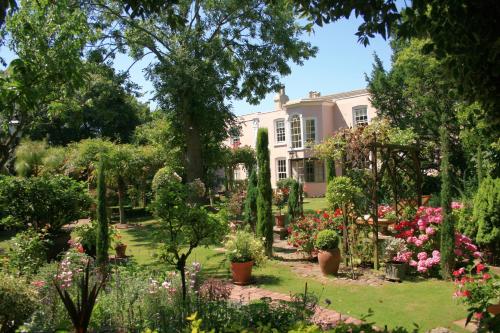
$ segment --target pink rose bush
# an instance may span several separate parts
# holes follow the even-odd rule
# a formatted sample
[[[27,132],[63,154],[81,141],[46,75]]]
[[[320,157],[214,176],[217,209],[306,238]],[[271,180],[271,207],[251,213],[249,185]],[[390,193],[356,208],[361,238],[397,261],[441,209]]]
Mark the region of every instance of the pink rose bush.
[[[407,249],[404,253],[398,253],[396,257],[398,261],[407,263],[419,273],[426,274],[437,273],[441,258],[439,250],[439,229],[442,222],[442,213],[441,208],[425,207],[420,207],[412,221],[402,221],[394,225],[394,228],[397,233],[395,237],[406,241]],[[471,239],[461,233],[456,233],[455,238],[455,247],[454,251],[458,262],[464,265],[471,262],[472,259],[482,257],[476,245],[472,243]],[[455,209],[460,209],[464,206],[456,202],[451,206]]]

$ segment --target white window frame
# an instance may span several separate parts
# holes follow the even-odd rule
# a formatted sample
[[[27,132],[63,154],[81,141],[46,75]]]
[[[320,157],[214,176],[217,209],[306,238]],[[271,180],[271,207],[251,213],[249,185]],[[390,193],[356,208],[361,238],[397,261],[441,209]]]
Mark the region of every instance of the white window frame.
[[[284,118],[281,118],[274,120],[274,131],[275,145],[283,145],[287,143],[287,132],[286,128],[287,123]],[[280,141],[278,138],[278,128],[277,126],[279,122],[282,122],[283,124],[283,133],[284,139]]]
[[[289,129],[290,133],[289,137],[290,147],[293,150],[298,150],[303,149],[304,143],[303,145],[304,134],[303,123],[303,119],[302,115],[298,114],[292,114],[294,115],[290,115],[288,123],[289,123]],[[294,118],[298,118],[300,122],[299,127],[300,138],[299,143],[300,141],[300,146],[298,147],[293,147],[293,132],[292,128],[293,120]]]
[[[278,181],[282,179],[286,179],[288,176],[288,170],[287,159],[283,157],[281,158],[276,158],[276,181]],[[284,162],[284,166],[285,170],[284,171],[280,171],[280,162]],[[280,174],[283,174],[284,172],[284,177],[282,178],[280,178]]]
[[[360,105],[353,107],[352,110],[353,127],[358,127],[356,126],[368,124],[369,120],[368,113],[368,109],[367,105]],[[357,119],[358,117],[356,113],[360,111],[365,111],[366,113],[366,124],[365,122],[361,123],[358,123]]]
[[[313,120],[314,122],[314,138],[313,142],[314,144],[318,142],[318,128],[317,126],[318,122],[316,117],[308,117],[303,119],[303,134],[304,132],[303,139],[303,144],[305,147],[308,143],[307,139],[306,141],[307,131],[307,121]]]

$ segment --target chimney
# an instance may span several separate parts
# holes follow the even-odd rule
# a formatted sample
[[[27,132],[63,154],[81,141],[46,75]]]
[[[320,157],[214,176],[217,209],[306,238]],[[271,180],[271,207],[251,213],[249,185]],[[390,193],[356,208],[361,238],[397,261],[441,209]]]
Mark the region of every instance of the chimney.
[[[275,95],[274,100],[275,106],[275,110],[282,110],[284,104],[286,104],[289,100],[288,96],[285,93],[285,87],[283,86],[279,91],[279,93]]]
[[[310,91],[309,94],[309,98],[311,99],[315,98],[319,98],[321,96],[320,92],[316,91]]]

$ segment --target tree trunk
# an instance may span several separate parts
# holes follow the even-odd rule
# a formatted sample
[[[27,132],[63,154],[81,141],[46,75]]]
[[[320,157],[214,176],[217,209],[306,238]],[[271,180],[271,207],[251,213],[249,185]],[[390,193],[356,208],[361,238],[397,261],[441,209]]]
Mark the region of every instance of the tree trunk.
[[[124,206],[125,190],[125,185],[126,185],[124,180],[120,175],[118,178],[118,191],[119,211],[119,220],[120,224],[124,224],[126,223],[126,219]]]
[[[184,131],[186,143],[185,160],[185,164],[186,178],[187,182],[191,182],[198,178],[204,181],[203,172],[202,147],[200,133],[196,125],[195,125],[189,110],[188,111],[186,106],[184,113]]]
[[[177,268],[180,272],[181,277],[182,295],[183,302],[187,301],[186,300],[187,294],[186,278],[185,274],[186,258],[183,254],[178,261],[177,264]]]

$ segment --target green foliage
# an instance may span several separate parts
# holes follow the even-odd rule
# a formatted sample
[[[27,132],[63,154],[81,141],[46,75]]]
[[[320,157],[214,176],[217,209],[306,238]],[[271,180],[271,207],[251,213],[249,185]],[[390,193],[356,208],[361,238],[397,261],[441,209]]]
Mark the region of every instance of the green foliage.
[[[242,263],[246,262],[253,261],[255,265],[261,265],[265,260],[265,254],[264,247],[261,241],[255,238],[255,236],[250,232],[242,230],[238,230],[234,236],[230,236],[225,244],[226,254],[230,262]]]
[[[332,208],[338,208],[345,209],[346,207],[355,203],[361,193],[361,191],[353,182],[350,177],[340,176],[341,177],[336,177],[328,183],[326,195],[327,200]]]
[[[300,217],[301,211],[301,203],[300,190],[300,186],[299,182],[295,180],[290,178],[289,184],[288,209],[288,214],[291,222],[296,220]]]
[[[38,305],[36,291],[23,280],[0,272],[0,332],[13,332],[29,318],[35,310]]]
[[[244,215],[245,221],[250,227],[254,232],[256,227],[257,221],[257,206],[258,184],[257,174],[256,170],[252,170],[252,171],[248,180],[248,185],[247,190],[244,211]]]
[[[107,215],[106,194],[105,165],[103,156],[101,158],[98,171],[97,192],[97,222],[96,245],[96,263],[99,265],[103,265],[107,263],[108,259],[108,250],[110,246],[108,219]]]
[[[34,275],[38,270],[47,260],[47,252],[50,241],[46,240],[46,235],[30,229],[30,230],[20,232],[12,239],[12,245],[8,255],[9,260],[8,262],[12,271],[20,275]]]
[[[451,211],[451,173],[449,157],[449,133],[447,129],[448,124],[446,114],[443,114],[442,119],[442,125],[440,131],[441,160],[440,164],[441,186],[441,206],[443,219],[440,232],[441,236],[440,246],[441,258],[441,274],[443,278],[447,279],[451,278],[451,274],[454,268],[454,251],[455,233],[454,220]]]
[[[272,191],[271,182],[269,147],[268,149],[269,140],[267,128],[259,128],[257,135],[257,146],[258,182],[257,205],[257,224],[256,233],[258,237],[263,237],[265,240],[266,255],[272,256],[273,232],[272,197]]]
[[[96,243],[97,235],[97,226],[95,221],[93,221],[89,224],[85,224],[77,226],[73,231],[73,233],[77,241],[83,246],[85,253],[91,256],[95,257],[96,253],[97,241]]]
[[[43,160],[47,152],[47,143],[44,141],[39,141],[23,140],[20,145],[16,148],[16,152],[15,154],[16,158],[14,166],[17,174],[25,177],[32,176],[36,176],[40,175],[41,169],[43,164]]]
[[[91,201],[85,185],[68,177],[56,175],[58,176],[47,176],[26,178],[6,177],[0,177],[0,216],[2,223],[8,227],[16,227],[27,228],[31,226],[38,230],[45,228],[52,233],[57,233],[62,226],[78,219],[86,215]]]
[[[339,236],[336,232],[332,230],[327,229],[319,232],[315,241],[315,248],[319,250],[332,250],[338,248],[338,247],[340,240]]]
[[[335,165],[335,161],[333,159],[329,158],[328,157],[325,161],[326,169],[326,178],[328,184],[336,175]]]
[[[477,192],[474,198],[473,217],[473,222],[477,229],[476,241],[478,245],[489,247],[495,254],[495,249],[498,249],[500,242],[500,178],[485,178],[481,183]]]

